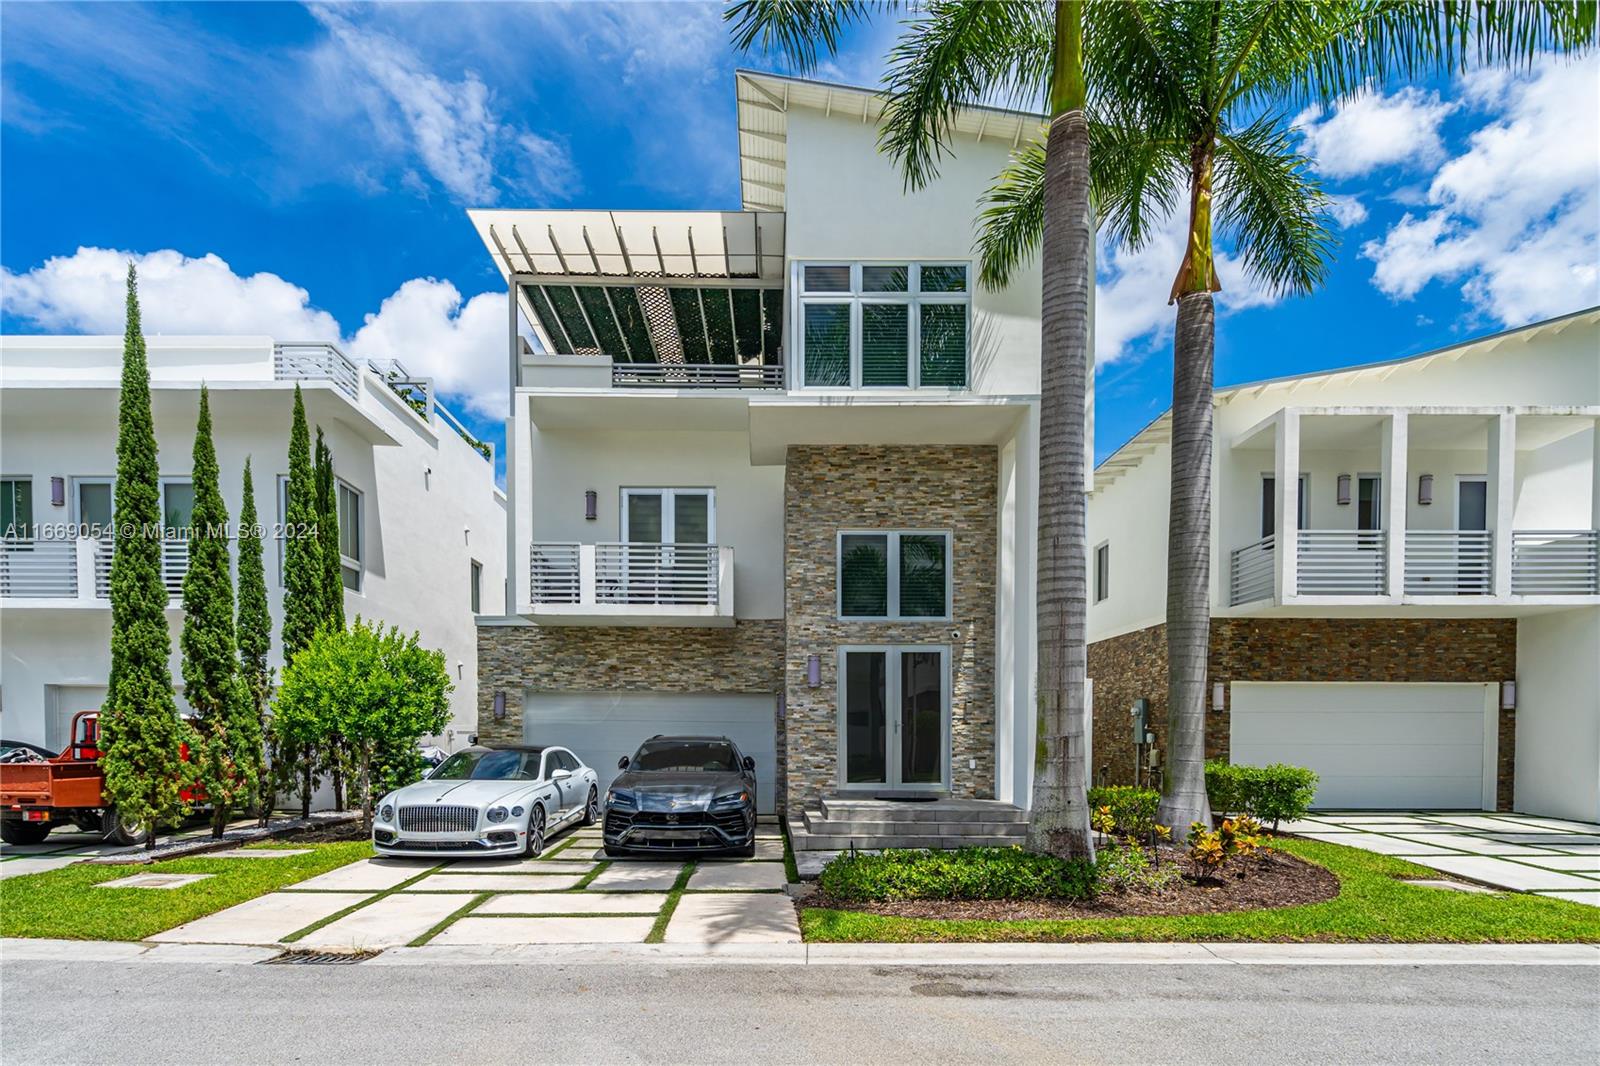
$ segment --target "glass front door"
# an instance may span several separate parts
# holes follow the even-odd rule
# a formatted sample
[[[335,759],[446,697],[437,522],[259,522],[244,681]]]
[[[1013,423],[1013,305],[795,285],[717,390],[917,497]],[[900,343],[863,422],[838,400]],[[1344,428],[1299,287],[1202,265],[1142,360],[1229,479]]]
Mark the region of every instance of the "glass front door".
[[[948,648],[933,646],[846,648],[840,653],[840,755],[842,783],[847,786],[879,786],[885,788],[938,788],[947,785],[948,751]]]

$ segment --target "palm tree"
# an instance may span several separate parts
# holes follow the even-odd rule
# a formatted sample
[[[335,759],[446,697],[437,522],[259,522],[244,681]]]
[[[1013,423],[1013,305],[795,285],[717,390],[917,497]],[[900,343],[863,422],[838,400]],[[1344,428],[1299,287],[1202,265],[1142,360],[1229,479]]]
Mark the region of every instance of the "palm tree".
[[[1216,228],[1232,240],[1246,273],[1280,293],[1307,294],[1321,284],[1335,247],[1325,200],[1288,130],[1287,108],[1313,100],[1329,102],[1390,78],[1412,79],[1461,69],[1469,62],[1526,65],[1544,48],[1575,50],[1593,46],[1595,3],[1461,3],[1388,0],[1329,3],[1182,3],[1129,0],[1095,7],[1085,70],[1098,98],[1118,101],[1092,115],[1093,186],[1102,224],[1112,242],[1137,251],[1183,199],[1188,201],[1186,246],[1169,297],[1178,307],[1175,327],[1166,637],[1169,663],[1168,771],[1158,822],[1175,827],[1211,821],[1204,780],[1204,700],[1209,642],[1214,293],[1220,289],[1212,246]],[[1021,151],[991,196],[981,242],[1001,281],[1042,232],[1037,219],[1053,192],[1037,145]]]
[[[1087,601],[1086,486],[1091,277],[1090,141],[1084,59],[1085,0],[1044,3],[1012,3],[935,0],[908,23],[892,52],[880,146],[900,163],[908,188],[920,188],[936,178],[941,155],[950,145],[955,116],[962,107],[992,97],[1048,100],[1049,134],[1038,152],[1042,194],[1033,215],[1035,241],[1042,249],[1040,468],[1037,592],[1039,725],[1027,848],[1067,857],[1093,858],[1086,792],[1085,730]],[[837,49],[843,29],[883,5],[744,0],[727,8],[737,46],[781,51],[801,71]],[[984,259],[980,280],[993,289],[1009,279]]]

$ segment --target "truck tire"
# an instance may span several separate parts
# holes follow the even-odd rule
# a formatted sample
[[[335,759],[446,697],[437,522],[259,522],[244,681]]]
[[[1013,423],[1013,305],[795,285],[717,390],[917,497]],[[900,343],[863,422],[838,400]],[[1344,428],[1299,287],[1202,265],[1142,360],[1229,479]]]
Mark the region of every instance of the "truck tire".
[[[137,831],[125,825],[114,807],[107,807],[102,818],[102,834],[108,842],[121,846],[142,846],[148,840],[149,830]]]
[[[51,823],[28,822],[17,819],[0,819],[0,840],[13,845],[34,845],[44,842],[52,829]]]

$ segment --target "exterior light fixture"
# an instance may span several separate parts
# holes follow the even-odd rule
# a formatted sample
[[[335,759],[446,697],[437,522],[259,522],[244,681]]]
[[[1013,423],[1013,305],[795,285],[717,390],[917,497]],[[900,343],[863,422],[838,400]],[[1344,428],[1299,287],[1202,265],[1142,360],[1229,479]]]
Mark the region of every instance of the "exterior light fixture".
[[[1417,501],[1419,505],[1427,506],[1433,503],[1433,486],[1434,478],[1432,474],[1420,474],[1418,481],[1418,492]]]
[[[1500,684],[1500,709],[1505,710],[1514,710],[1516,706],[1516,680],[1506,680]]]
[[[60,507],[65,505],[65,485],[63,476],[52,476],[50,480],[51,502],[52,506]]]
[[[504,691],[495,691],[493,698],[493,716],[496,721],[503,721],[506,715],[506,701]]]
[[[1220,681],[1215,681],[1212,685],[1212,710],[1219,713],[1225,710],[1226,688],[1225,683]]]
[[[807,683],[809,687],[814,688],[819,687],[821,683],[821,670],[820,659],[819,655],[811,654],[807,660]]]
[[[1337,478],[1337,505],[1344,506],[1351,504],[1351,475],[1347,473],[1340,473]]]
[[[596,520],[597,516],[597,492],[594,490],[587,490],[584,495],[585,497],[585,519],[591,521]]]

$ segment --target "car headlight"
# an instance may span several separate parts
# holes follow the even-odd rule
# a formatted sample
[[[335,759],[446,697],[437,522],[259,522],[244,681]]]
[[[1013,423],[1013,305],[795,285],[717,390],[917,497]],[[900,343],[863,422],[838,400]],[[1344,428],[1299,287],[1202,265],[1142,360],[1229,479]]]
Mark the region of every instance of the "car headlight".
[[[714,798],[711,806],[724,808],[741,806],[748,801],[748,793],[744,791],[720,795]]]
[[[637,801],[633,793],[626,790],[611,789],[607,795],[607,805],[621,807],[637,807]]]
[[[512,817],[520,818],[524,813],[524,808],[520,805],[512,808],[511,813]]]
[[[486,813],[487,820],[492,823],[499,823],[506,820],[509,813],[506,807],[502,806],[496,806],[489,809]]]
[[[394,810],[392,804],[384,803],[379,810],[379,819],[386,823],[393,822]]]

